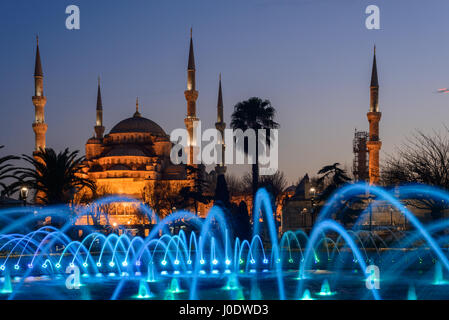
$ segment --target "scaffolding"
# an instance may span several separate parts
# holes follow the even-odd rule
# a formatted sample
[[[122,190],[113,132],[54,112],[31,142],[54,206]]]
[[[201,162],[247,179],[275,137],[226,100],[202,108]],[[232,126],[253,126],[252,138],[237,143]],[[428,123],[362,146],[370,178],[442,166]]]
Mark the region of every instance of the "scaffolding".
[[[368,137],[369,137],[368,132],[355,130],[353,142],[353,151],[354,155],[353,166],[353,174],[356,181],[367,181],[369,178],[369,161],[367,145]]]

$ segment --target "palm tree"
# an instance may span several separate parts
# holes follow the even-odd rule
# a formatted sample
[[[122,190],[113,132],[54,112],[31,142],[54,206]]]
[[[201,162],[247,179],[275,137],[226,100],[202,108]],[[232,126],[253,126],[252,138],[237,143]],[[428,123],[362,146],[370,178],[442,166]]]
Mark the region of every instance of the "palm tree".
[[[258,141],[258,129],[274,129],[279,127],[278,123],[274,121],[276,111],[269,100],[263,100],[257,97],[253,97],[245,101],[241,102],[234,106],[234,111],[232,115],[231,126],[234,130],[239,129],[245,131],[248,129],[253,129],[256,133],[256,141]],[[257,192],[259,179],[259,172],[258,143],[256,143],[256,153],[255,162],[252,166],[252,186],[253,196]],[[268,146],[272,138],[268,133],[267,136],[267,144]],[[248,153],[247,143],[245,143],[245,153]]]
[[[36,191],[36,199],[46,204],[53,204],[68,203],[73,200],[75,193],[83,188],[87,188],[95,194],[96,188],[95,182],[87,178],[82,177],[82,171],[85,167],[85,156],[78,157],[79,150],[70,152],[68,148],[63,151],[56,154],[54,150],[49,147],[34,154],[34,156],[23,155],[23,159],[27,162],[32,165],[32,168],[21,168],[16,171],[24,183]]]
[[[9,185],[4,181],[7,179],[17,179],[16,174],[15,176],[13,172],[17,169],[9,162],[13,160],[18,160],[21,158],[11,155],[7,155],[9,156],[0,157],[0,187],[2,188],[1,193],[1,197],[8,196],[13,193],[19,188],[18,184],[13,184]],[[0,149],[5,148],[1,144]]]

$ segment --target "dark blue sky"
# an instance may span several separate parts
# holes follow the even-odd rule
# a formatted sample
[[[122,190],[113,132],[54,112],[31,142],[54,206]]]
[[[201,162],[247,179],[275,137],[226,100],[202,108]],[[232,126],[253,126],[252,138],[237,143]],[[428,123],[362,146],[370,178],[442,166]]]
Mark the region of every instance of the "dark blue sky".
[[[74,1],[48,0],[32,1],[1,0],[0,5],[0,33],[2,45],[0,52],[0,92],[1,96],[0,143],[7,147],[2,152],[17,154],[32,152],[34,144],[34,136],[31,126],[35,112],[32,104],[35,43],[35,34],[39,33],[46,97],[47,145],[58,150],[67,147],[84,150],[84,142],[93,135],[95,112],[97,75],[101,75],[105,122],[107,133],[116,122],[134,113],[135,99],[139,95],[143,115],[159,123],[168,132],[182,126],[187,104],[184,97],[189,34],[189,28],[193,25],[199,96],[197,109],[204,126],[211,127],[215,123],[218,73],[222,71],[226,122],[229,123],[233,107],[237,102],[253,96],[270,99],[278,111],[277,120],[281,125],[280,167],[292,182],[307,172],[312,175],[324,164],[339,162],[350,167],[352,163],[352,141],[354,128],[367,129],[366,113],[369,106],[369,87],[373,43],[377,44],[380,91],[382,156],[390,152],[417,128],[427,131],[441,130],[449,117],[449,96],[435,93],[437,89],[449,86],[449,0],[420,1],[400,0],[391,1],[329,0],[257,0],[151,1],[147,0],[115,1],[96,0]],[[79,5],[81,12],[81,30],[71,32],[65,28],[65,7],[71,4]],[[365,7],[371,4],[379,5],[381,12],[381,30],[375,31],[365,29]]]

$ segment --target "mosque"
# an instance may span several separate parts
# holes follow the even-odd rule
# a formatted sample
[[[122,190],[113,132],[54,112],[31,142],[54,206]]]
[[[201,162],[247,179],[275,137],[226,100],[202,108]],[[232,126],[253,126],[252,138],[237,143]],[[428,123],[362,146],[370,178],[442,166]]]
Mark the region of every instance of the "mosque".
[[[119,122],[105,135],[106,129],[103,124],[103,108],[100,81],[98,87],[96,110],[96,120],[94,128],[95,135],[88,139],[85,146],[86,160],[85,176],[95,181],[100,195],[117,194],[138,199],[148,203],[148,190],[160,187],[161,183],[170,186],[170,191],[176,193],[185,187],[192,187],[196,177],[187,171],[187,165],[193,166],[193,157],[198,150],[194,140],[194,123],[199,120],[196,110],[198,95],[196,88],[196,70],[192,34],[191,32],[187,69],[187,87],[184,93],[187,104],[187,111],[184,121],[189,137],[187,149],[188,159],[187,164],[173,164],[170,160],[171,141],[163,128],[154,121],[145,117],[140,113],[138,100],[136,100],[136,109],[132,116]],[[377,70],[376,54],[374,50],[370,89],[370,105],[368,113],[369,131],[366,147],[369,154],[369,184],[379,184],[379,153],[382,143],[379,138],[379,124],[381,116],[379,109],[379,88]],[[35,109],[35,120],[32,125],[35,136],[35,152],[45,148],[47,126],[44,115],[46,100],[44,93],[43,74],[38,41],[37,43],[34,80],[35,78],[35,93],[32,99]],[[301,207],[301,212],[311,212],[313,199],[301,192],[297,192],[281,210],[284,222],[282,226],[295,227],[298,222],[297,207]],[[134,202],[118,204],[107,210],[116,225],[134,225],[150,223],[139,215]],[[216,129],[223,133],[226,126],[223,119],[223,106],[221,77],[219,81]],[[216,166],[214,173],[218,175],[226,173],[224,157],[220,164]],[[198,214],[204,217],[211,205],[200,204]],[[295,216],[295,222],[287,220],[289,215]],[[88,217],[79,224],[90,224]],[[223,157],[225,145],[220,141]],[[198,172],[205,174],[204,166]]]
[[[130,117],[119,122],[107,133],[103,123],[103,109],[100,82],[98,80],[98,88],[96,108],[96,120],[94,128],[95,135],[88,139],[85,145],[86,163],[85,175],[96,182],[98,191],[104,195],[110,194],[127,196],[145,201],[146,191],[155,187],[157,183],[169,184],[171,192],[177,192],[184,187],[193,187],[194,177],[189,173],[185,164],[174,165],[170,160],[170,152],[172,145],[168,135],[161,126],[154,121],[143,116],[139,110],[139,103],[137,99],[135,112]],[[189,134],[188,153],[189,157],[187,165],[193,165],[193,156],[196,151],[193,141],[193,132],[194,122],[199,120],[196,111],[196,103],[198,96],[195,79],[196,73],[192,34],[191,32],[187,71],[187,88],[184,93],[187,103],[187,112],[184,120],[186,128]],[[48,126],[45,121],[44,110],[46,99],[44,93],[43,74],[38,41],[37,42],[35,68],[35,94],[32,99],[35,109],[35,120],[32,126],[35,134],[35,152],[46,148],[46,132]],[[125,203],[111,210],[115,213],[115,224],[129,224],[146,223],[138,219],[135,208],[131,204]],[[217,109],[217,120],[216,127],[223,131],[226,126],[223,120],[223,107],[221,81],[220,76]],[[217,174],[225,174],[224,161],[216,167]],[[207,212],[207,208],[200,208],[199,212]],[[88,218],[84,223],[89,224]]]

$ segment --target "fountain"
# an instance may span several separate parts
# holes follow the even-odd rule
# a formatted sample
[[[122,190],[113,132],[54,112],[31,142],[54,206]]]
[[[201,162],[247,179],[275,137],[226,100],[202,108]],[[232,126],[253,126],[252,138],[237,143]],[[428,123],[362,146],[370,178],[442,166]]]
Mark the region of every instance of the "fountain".
[[[443,268],[440,262],[438,261],[436,261],[434,269],[434,279],[433,284],[436,285],[442,285],[446,283],[443,277]]]
[[[325,279],[322,284],[320,292],[319,291],[318,295],[323,296],[330,296],[335,294],[336,293],[331,291],[329,283],[327,279]]]
[[[139,282],[138,298],[141,299],[146,299],[152,297],[152,295],[148,284],[145,280],[141,279]]]
[[[11,277],[9,271],[6,271],[4,277],[3,284],[1,292],[3,294],[7,294],[12,293],[13,290],[12,289]]]
[[[414,285],[412,283],[409,287],[407,296],[407,300],[417,300],[416,290]]]
[[[73,239],[68,235],[73,235],[71,221],[59,228],[47,226],[36,229],[23,229],[28,225],[37,225],[31,222],[50,216],[67,215],[66,206],[0,209],[0,221],[11,221],[9,217],[21,211],[24,216],[0,227],[0,299],[147,299],[304,299],[418,299],[434,298],[449,299],[444,275],[449,269],[448,253],[443,249],[449,238],[443,231],[449,227],[449,220],[442,220],[424,225],[387,190],[364,184],[351,184],[340,189],[331,197],[319,214],[313,229],[308,233],[303,230],[289,231],[279,237],[273,217],[270,197],[263,188],[256,194],[253,234],[249,239],[233,238],[227,222],[227,212],[214,205],[204,220],[186,211],[177,211],[161,220],[144,204],[140,204],[144,213],[157,222],[146,237],[132,236],[124,231],[105,235],[93,229],[85,231],[82,239]],[[368,190],[379,201],[390,204],[407,219],[410,229],[405,231],[387,227],[378,227],[377,232],[364,230],[362,222],[368,212],[363,213],[353,227],[347,229],[331,218],[344,199],[365,195]],[[449,201],[449,194],[435,188],[424,186],[402,186],[399,191],[402,197],[418,194],[437,200]],[[180,220],[188,221],[193,232],[180,231],[172,235],[166,226]],[[104,206],[115,202],[136,200],[120,197],[110,197],[97,200],[96,204]],[[65,285],[69,276],[73,276],[68,283],[83,283],[80,292],[73,291]],[[79,208],[78,217],[90,214],[87,207]],[[264,219],[264,231],[259,219]],[[381,276],[374,274],[377,267]],[[70,275],[66,270],[75,270]],[[134,295],[129,294],[132,286]]]
[[[301,300],[315,300],[312,297],[310,292],[309,289],[306,289],[304,292],[303,296],[302,296]]]
[[[168,290],[169,292],[174,293],[179,293],[184,292],[182,291],[180,286],[179,281],[177,278],[173,278],[170,282],[170,284]]]

